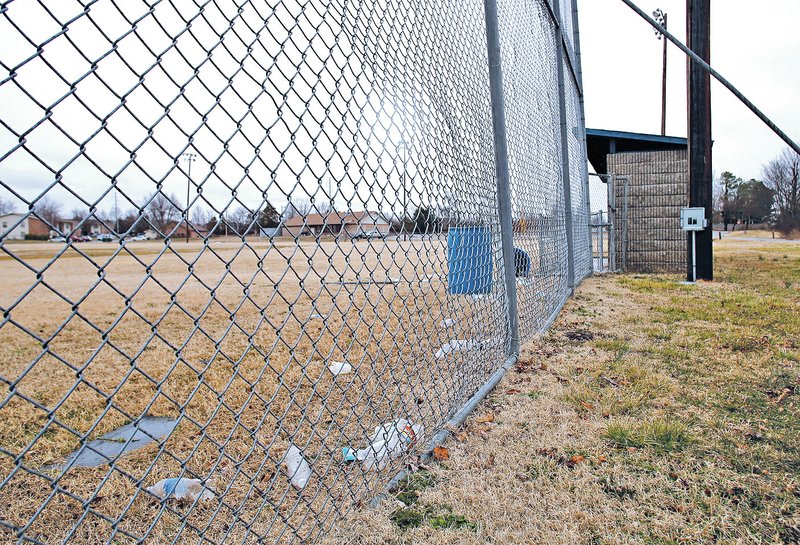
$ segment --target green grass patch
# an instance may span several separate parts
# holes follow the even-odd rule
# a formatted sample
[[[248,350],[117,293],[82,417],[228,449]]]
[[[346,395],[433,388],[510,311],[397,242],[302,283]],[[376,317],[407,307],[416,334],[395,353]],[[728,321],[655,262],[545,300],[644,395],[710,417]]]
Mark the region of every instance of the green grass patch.
[[[674,419],[668,418],[660,418],[640,423],[612,423],[608,425],[605,435],[606,439],[617,447],[626,448],[630,447],[651,449],[661,453],[682,450],[689,446],[693,441],[687,425]]]
[[[418,501],[420,492],[425,489],[432,487],[436,484],[436,477],[431,471],[421,470],[407,476],[399,482],[395,491],[395,497],[406,505],[413,505]]]
[[[463,529],[476,530],[478,525],[462,515],[454,514],[450,511],[448,506],[447,511],[441,513],[432,515],[428,517],[428,523],[432,528],[439,529]]]
[[[461,529],[476,530],[478,525],[474,522],[469,520],[465,516],[453,513],[452,507],[445,505],[434,505],[432,506],[422,506],[418,508],[401,508],[394,511],[390,516],[390,520],[401,530],[405,530],[422,526],[427,525],[435,529]]]
[[[391,521],[402,530],[418,527],[422,525],[425,519],[423,514],[415,509],[405,508],[401,508],[394,511],[390,516]]]
[[[593,317],[597,315],[597,313],[593,310],[587,308],[583,306],[580,306],[573,310],[574,314],[584,317]]]
[[[619,352],[623,351],[626,352],[630,350],[629,344],[623,339],[612,337],[594,339],[591,346],[611,352]]]
[[[649,339],[657,341],[668,341],[672,339],[672,333],[665,328],[653,328],[655,327],[646,329],[646,333]]]
[[[655,403],[660,403],[670,399],[673,392],[672,380],[662,372],[656,363],[638,353],[633,354],[628,358],[624,358],[626,351],[620,350],[605,366],[583,371],[562,395],[562,399],[580,413],[592,413],[605,416],[620,415],[635,415],[640,414]]]

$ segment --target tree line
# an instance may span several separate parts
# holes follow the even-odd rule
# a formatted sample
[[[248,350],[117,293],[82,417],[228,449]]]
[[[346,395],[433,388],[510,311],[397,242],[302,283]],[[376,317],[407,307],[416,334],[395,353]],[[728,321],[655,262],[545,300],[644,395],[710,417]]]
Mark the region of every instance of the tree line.
[[[280,224],[281,215],[269,201],[264,201],[259,208],[253,209],[240,205],[218,214],[212,209],[210,210],[201,204],[195,204],[189,208],[189,229],[204,234],[222,235],[226,234],[242,236],[260,232],[261,228],[274,228]],[[114,233],[135,233],[153,229],[165,236],[176,227],[185,224],[184,207],[175,195],[157,192],[144,199],[142,208],[130,210],[120,214],[105,215],[102,221]]]
[[[723,225],[726,232],[731,225],[742,224],[746,227],[753,224],[767,223],[786,235],[794,231],[800,230],[800,155],[788,148],[777,157],[765,165],[762,170],[763,180],[750,179],[746,181],[730,172],[723,172],[715,184],[715,220]]]
[[[118,235],[140,233],[152,229],[166,235],[176,227],[185,224],[184,207],[176,195],[155,192],[144,199],[140,207],[126,210],[96,211],[92,214],[89,209],[75,208],[66,215],[63,211],[63,205],[50,197],[44,197],[36,201],[33,206],[34,215],[52,226],[63,220],[69,220],[80,226],[81,233],[87,235],[91,233],[92,226],[99,223],[109,231]],[[246,235],[259,232],[261,228],[274,228],[280,224],[281,215],[271,203],[265,200],[259,208],[250,209],[242,205],[232,207],[231,211],[218,214],[200,204],[195,204],[190,208],[189,229],[214,234]],[[16,212],[12,202],[0,198],[0,215]]]
[[[183,205],[175,194],[156,192],[142,200],[140,207],[124,210],[96,211],[92,214],[89,209],[75,208],[65,214],[61,203],[50,197],[42,197],[34,204],[34,212],[36,216],[54,227],[62,219],[73,221],[84,235],[91,234],[93,225],[100,223],[110,232],[121,235],[141,233],[153,229],[166,236],[184,222]],[[316,213],[324,215],[336,211],[330,203],[315,204],[308,199],[293,199],[280,212],[269,201],[264,201],[261,207],[254,210],[241,205],[219,214],[201,204],[190,206],[189,229],[207,235],[230,235],[241,236],[259,233],[262,228],[274,228],[294,217]],[[403,217],[387,217],[394,232],[429,234],[442,230],[448,222],[448,218],[442,217],[432,207],[420,206],[410,215]],[[11,202],[0,198],[0,215],[15,212]]]

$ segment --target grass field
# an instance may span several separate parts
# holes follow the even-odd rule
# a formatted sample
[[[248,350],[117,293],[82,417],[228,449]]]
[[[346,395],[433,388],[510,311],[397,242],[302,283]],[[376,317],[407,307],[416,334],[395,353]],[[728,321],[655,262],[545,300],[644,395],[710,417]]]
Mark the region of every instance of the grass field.
[[[0,517],[6,525],[29,526],[27,535],[55,543],[71,536],[75,543],[127,542],[151,529],[152,540],[194,542],[201,533],[213,541],[254,541],[262,535],[270,542],[315,535],[332,521],[331,513],[369,496],[388,480],[392,465],[380,473],[342,464],[341,446],[359,446],[385,418],[408,417],[432,430],[446,420],[504,359],[504,343],[487,343],[468,357],[458,353],[430,364],[437,349],[452,338],[503,339],[501,299],[448,295],[444,280],[445,244],[439,240],[301,243],[252,241],[247,246],[235,240],[185,243],[82,244],[61,254],[64,244],[8,243],[0,260],[0,305],[7,311],[0,332],[0,375],[7,384],[0,408]],[[85,439],[93,439],[145,414],[181,419],[174,433],[161,445],[154,443],[120,458],[113,467],[72,468],[62,476],[56,466]],[[162,478],[181,476],[203,478],[223,500],[196,506],[161,503],[140,490]],[[290,488],[280,466],[291,436],[314,466],[315,475],[302,494]],[[354,373],[335,378],[326,367],[334,360],[351,362]],[[0,543],[12,538],[11,532],[0,528]],[[459,318],[450,328],[441,326],[443,318]],[[369,285],[340,284],[359,280],[372,281]]]
[[[762,237],[732,235],[715,243],[716,282],[682,286],[678,277],[625,275],[588,278],[551,331],[538,342],[526,346],[521,362],[446,444],[450,458],[432,464],[404,482],[391,501],[384,502],[378,509],[357,511],[327,543],[407,545],[419,543],[454,544],[510,543],[675,545],[680,544],[800,544],[800,242],[757,240]]]

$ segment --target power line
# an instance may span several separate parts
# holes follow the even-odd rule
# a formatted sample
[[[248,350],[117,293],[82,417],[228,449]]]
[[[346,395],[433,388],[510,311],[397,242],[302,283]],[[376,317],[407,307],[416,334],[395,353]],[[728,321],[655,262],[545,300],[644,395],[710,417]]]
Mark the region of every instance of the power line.
[[[800,146],[793,140],[773,122],[731,83],[689,48],[671,34],[661,25],[649,16],[630,0],[620,0],[624,3],[644,19],[659,32],[661,33],[687,55],[697,64],[709,73],[737,97],[743,103],[763,122],[798,154],[800,154]]]

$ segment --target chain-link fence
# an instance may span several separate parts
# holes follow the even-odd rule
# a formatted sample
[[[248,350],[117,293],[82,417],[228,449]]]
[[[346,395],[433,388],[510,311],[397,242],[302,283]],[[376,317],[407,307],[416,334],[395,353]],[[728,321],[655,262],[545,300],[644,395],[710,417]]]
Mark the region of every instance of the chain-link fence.
[[[575,285],[592,270],[576,10],[571,1],[401,1],[351,2],[344,0],[11,0],[0,3],[0,266],[2,270],[0,341],[0,541],[45,543],[269,543],[314,542],[343,514],[376,494],[481,387],[517,356],[518,345],[546,326]],[[498,43],[503,74],[491,57]]]

